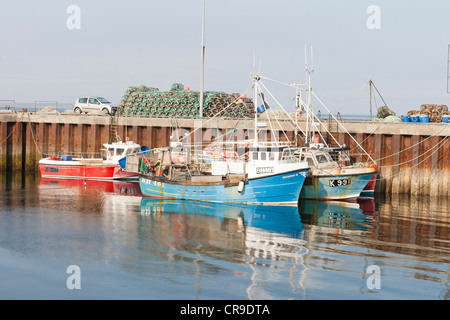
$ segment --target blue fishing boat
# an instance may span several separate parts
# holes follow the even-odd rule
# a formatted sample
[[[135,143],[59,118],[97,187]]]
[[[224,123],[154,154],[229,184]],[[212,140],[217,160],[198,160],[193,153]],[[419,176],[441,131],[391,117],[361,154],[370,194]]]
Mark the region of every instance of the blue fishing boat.
[[[203,148],[202,141],[192,145],[185,145],[178,141],[169,147],[159,149],[149,153],[141,163],[139,177],[141,191],[144,196],[161,198],[247,204],[280,205],[296,205],[308,171],[309,167],[306,161],[300,161],[296,154],[297,148],[292,148],[289,141],[259,141],[258,135],[261,125],[255,116],[254,123],[254,139],[224,142],[216,141]],[[258,104],[259,76],[253,76],[255,94],[254,103],[255,115],[257,114]]]
[[[377,173],[377,165],[374,163],[354,165],[346,165],[340,164],[332,158],[330,154],[326,149],[314,148],[300,148],[300,159],[307,161],[311,168],[311,170],[308,174],[304,185],[300,195],[300,199],[342,200],[347,199],[353,199],[358,198],[371,180]]]
[[[214,202],[249,204],[296,205],[309,168],[306,162],[297,162],[294,157],[293,150],[286,148],[253,147],[248,150],[250,157],[240,157],[236,159],[214,158],[208,160],[210,166],[201,171],[193,170],[193,166],[199,165],[193,163],[177,164],[172,161],[163,166],[162,170],[157,167],[146,166],[144,170],[140,172],[139,177],[141,192],[145,196],[160,198],[207,201]],[[172,158],[173,148],[162,152],[161,158]]]

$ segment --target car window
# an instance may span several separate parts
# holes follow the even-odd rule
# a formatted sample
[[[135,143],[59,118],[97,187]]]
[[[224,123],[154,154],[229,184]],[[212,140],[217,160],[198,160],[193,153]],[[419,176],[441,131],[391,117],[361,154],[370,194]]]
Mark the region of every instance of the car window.
[[[87,98],[81,98],[77,101],[80,103],[87,103]]]
[[[107,100],[101,97],[98,98],[98,99],[101,103],[105,104],[109,104],[111,103]]]
[[[98,99],[93,98],[89,98],[89,103],[92,104],[98,104],[100,103],[96,100]]]

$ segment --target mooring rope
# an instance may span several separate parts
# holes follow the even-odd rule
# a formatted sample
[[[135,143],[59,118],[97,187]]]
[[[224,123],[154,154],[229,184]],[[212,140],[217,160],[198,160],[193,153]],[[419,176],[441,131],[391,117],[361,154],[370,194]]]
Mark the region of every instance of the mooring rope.
[[[40,148],[36,141],[34,133],[32,126],[31,119],[30,120],[30,115],[27,111],[28,119],[28,121],[30,125],[30,129],[34,143],[35,145],[38,149],[42,156],[44,156],[45,155]]]
[[[404,174],[406,172],[416,168],[421,164],[427,160],[437,152],[440,148],[437,148],[437,149],[432,152],[434,153],[432,153],[421,161],[411,167],[399,172],[400,173],[395,174],[385,177],[377,178],[376,180],[378,181],[390,179],[397,176]],[[444,139],[443,142],[448,142],[446,141],[450,140],[450,136]]]
[[[380,168],[392,167],[396,166],[400,166],[407,163],[411,162],[421,157],[430,152],[434,149],[436,148],[439,149],[450,137],[446,137],[446,138],[442,140],[437,144],[421,154],[420,154],[416,157],[409,160],[405,161],[404,162],[391,165],[377,166]],[[435,151],[437,151],[436,149]]]
[[[378,161],[386,159],[397,155],[403,152],[415,147],[432,138],[433,137],[438,136],[438,134],[445,130],[450,124],[443,127],[443,128],[436,133],[432,135],[431,135],[415,144],[402,150],[387,156],[376,159],[376,161]],[[446,137],[448,137],[447,135]]]
[[[17,127],[19,123],[23,117],[26,111],[26,108],[23,112],[22,110],[22,114],[18,121],[16,123],[14,127],[13,128],[13,129],[8,135],[0,144],[0,146],[3,145],[4,142],[10,137]]]

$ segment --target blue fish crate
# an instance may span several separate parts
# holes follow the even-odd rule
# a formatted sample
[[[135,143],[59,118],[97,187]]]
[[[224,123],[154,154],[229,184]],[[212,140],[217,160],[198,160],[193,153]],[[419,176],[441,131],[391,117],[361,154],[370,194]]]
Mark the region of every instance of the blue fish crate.
[[[63,161],[72,161],[73,157],[70,155],[62,155],[61,158]]]
[[[406,122],[411,122],[411,116],[409,115],[402,115],[401,118],[402,122],[408,123]]]
[[[430,119],[429,115],[420,115],[420,122],[423,123],[428,123],[429,121],[429,117]]]
[[[413,115],[410,117],[411,121],[411,122],[416,123],[420,122],[419,117],[418,115]]]

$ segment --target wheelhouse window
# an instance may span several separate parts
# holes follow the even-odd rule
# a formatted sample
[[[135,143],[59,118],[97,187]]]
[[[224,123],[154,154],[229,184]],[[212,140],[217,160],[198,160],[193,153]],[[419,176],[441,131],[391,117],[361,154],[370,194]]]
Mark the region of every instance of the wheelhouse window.
[[[128,149],[126,154],[128,155],[134,153],[138,152],[137,151],[137,149],[135,148],[131,148],[129,149]]]
[[[121,148],[117,148],[116,151],[116,155],[122,155],[124,153],[125,149]]]
[[[315,164],[313,158],[308,156],[306,159],[307,162],[309,166],[315,166]]]
[[[266,156],[267,158],[266,153],[267,152],[262,152],[261,155],[261,159],[259,160],[266,160]]]
[[[328,158],[323,154],[318,154],[320,155],[316,155],[317,162],[320,164],[322,163],[326,163],[329,162]]]
[[[252,159],[254,160],[258,160],[258,152],[253,152],[252,155]]]

